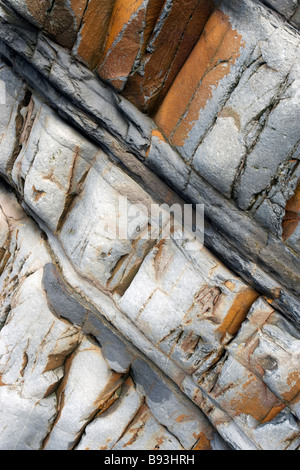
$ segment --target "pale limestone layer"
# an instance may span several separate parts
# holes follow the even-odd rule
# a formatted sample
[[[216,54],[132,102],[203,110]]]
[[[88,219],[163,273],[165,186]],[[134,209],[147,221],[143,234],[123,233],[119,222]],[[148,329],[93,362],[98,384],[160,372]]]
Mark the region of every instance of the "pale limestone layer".
[[[45,277],[46,268],[51,265],[56,273],[48,245],[37,226],[22,210],[12,192],[1,184],[0,196],[1,218],[1,255],[5,247],[5,256],[1,256],[1,274],[2,326],[0,334],[0,448],[4,450],[37,450],[42,449],[69,450],[75,448],[110,448],[189,449],[197,445],[214,448],[228,448],[224,442],[199,409],[181,393],[172,386],[167,377],[162,378],[153,365],[147,364],[138,351],[124,343],[88,309],[83,299],[80,305],[78,294],[63,283],[62,279]],[[85,316],[86,321],[82,328],[73,326],[62,317],[68,314],[72,317],[76,312]],[[133,431],[137,435],[136,444],[132,447],[130,443]],[[100,345],[96,339],[104,333]],[[128,363],[123,365],[126,354]],[[103,433],[95,431],[100,427]]]
[[[1,234],[2,246],[8,256],[2,257],[3,269],[1,280],[7,301],[2,322],[3,372],[2,380],[7,388],[21,383],[30,403],[36,398],[36,385],[39,384],[39,404],[46,400],[48,413],[44,418],[40,438],[31,445],[36,448],[61,449],[106,447],[109,443],[102,436],[97,440],[95,434],[98,425],[108,426],[111,418],[111,448],[129,447],[132,434],[136,435],[135,448],[154,448],[159,441],[162,449],[201,448],[218,448],[222,445],[201,413],[190,412],[191,402],[163,390],[167,385],[162,381],[156,390],[157,377],[152,379],[146,365],[133,359],[137,353],[127,357],[133,373],[133,383],[127,381],[129,366],[117,365],[106,347],[102,350],[78,330],[82,324],[83,332],[99,335],[99,329],[92,325],[88,307],[79,307],[76,298],[79,287],[71,277],[73,289],[64,287],[59,278],[45,278],[45,266],[52,265],[52,258],[34,223],[30,222],[9,192],[3,189],[1,217],[3,221]],[[144,352],[156,361],[158,357],[163,370],[163,356],[174,365],[166,370],[185,393],[204,411],[223,437],[236,448],[252,448],[297,447],[298,383],[298,367],[290,365],[288,377],[283,372],[270,376],[261,372],[260,377],[250,362],[241,355],[236,356],[234,345],[241,349],[247,326],[246,315],[258,295],[234,275],[204,248],[190,250],[189,243],[175,233],[170,240],[161,239],[141,260],[129,284],[121,295],[116,292],[110,301],[114,314],[111,318],[117,326],[122,314],[132,321],[131,332],[144,335],[143,346]],[[97,179],[92,181],[113,202],[109,180],[120,190],[117,176],[120,172],[107,158],[104,153],[91,146],[95,155],[70,209],[71,213],[79,205],[88,188],[90,175]],[[38,320],[26,341],[18,338],[18,348],[13,345],[16,328],[13,315],[18,323],[33,322],[26,309],[33,315],[35,311],[44,312],[49,319],[42,322],[44,332],[39,331]],[[288,357],[282,357],[282,364],[295,358],[294,352],[297,348],[297,335],[289,324],[282,319],[278,333],[291,350]],[[113,428],[114,416],[118,417],[129,386],[133,392],[133,407],[124,417],[123,433]],[[271,344],[265,342],[255,354],[266,354],[265,369],[273,368],[274,356],[281,357],[274,349],[280,345],[277,340]],[[22,171],[25,189],[27,176],[23,147],[13,169],[14,181],[18,183],[18,168]],[[67,235],[63,238],[64,223],[54,238],[68,251]],[[68,155],[68,148],[54,140],[54,155]],[[51,234],[48,212],[41,209],[39,213]],[[52,312],[77,323],[77,329],[53,316]],[[66,168],[63,164],[57,176],[61,182],[73,177],[64,174]],[[18,358],[11,369],[8,352],[12,347]],[[60,120],[60,130],[62,137],[72,130]],[[84,276],[83,265],[70,257],[75,268]],[[57,122],[57,117],[48,110],[46,123]],[[34,202],[24,192],[25,202],[35,212]],[[43,339],[53,330],[55,346]],[[140,190],[141,201],[148,204],[152,199]],[[20,284],[10,272],[19,268],[16,276],[26,279]],[[152,402],[157,393],[163,399],[159,407]],[[42,349],[44,356],[37,361],[34,351]],[[97,285],[99,280],[92,274],[87,279]],[[152,344],[153,352],[147,352],[146,339]],[[220,361],[227,348],[232,356]],[[228,388],[228,381],[237,383],[231,392]],[[104,183],[99,169],[106,168]],[[125,177],[126,191],[130,188],[130,180]],[[245,404],[241,398],[241,389],[247,396]],[[3,447],[17,445],[4,440]],[[267,426],[271,429],[265,437],[263,429]],[[284,389],[284,381],[289,382],[290,390]],[[82,217],[89,217],[89,211],[82,211]],[[255,400],[262,400],[261,406],[254,405]],[[220,400],[218,389],[225,390]],[[28,171],[34,167],[35,154]],[[9,336],[9,325],[15,328]],[[21,449],[24,444],[22,440],[17,444]],[[95,300],[90,289],[90,300]],[[265,303],[266,310],[274,311]],[[125,421],[132,424],[128,430]],[[152,355],[156,350],[161,356]],[[33,361],[33,372],[29,373]],[[117,175],[110,180],[110,174]],[[48,109],[43,105],[44,114]],[[241,325],[242,331],[236,336]]]
[[[12,33],[5,22],[15,21],[0,8],[2,26],[0,50],[26,78],[33,88],[29,88],[5,62],[0,65],[0,77],[6,85],[7,97],[0,120],[0,173],[13,187],[23,206],[39,226],[23,212],[12,193],[3,185],[0,195],[0,279],[1,296],[0,369],[0,449],[119,449],[184,450],[228,449],[294,450],[299,448],[300,389],[299,346],[297,284],[299,276],[297,226],[298,209],[296,185],[299,179],[298,83],[299,34],[274,14],[248,0],[224,3],[210,17],[203,35],[173,85],[156,118],[179,153],[172,149],[158,130],[130,104],[103,85],[63,49],[32,29]],[[197,202],[210,184],[221,194],[210,202],[210,215],[225,207],[217,224],[218,236],[228,225],[246,224],[229,238],[228,264],[242,273],[244,281],[223,265],[208,249],[185,239],[178,226],[170,238],[166,236],[168,213],[163,209],[163,227],[156,229],[159,213],[150,221],[148,210],[156,199],[172,200],[174,193],[150,172],[146,176],[134,158],[135,154],[181,193]],[[56,30],[57,1],[40,24],[53,39],[71,48],[83,13],[81,1],[73,3],[71,37]],[[185,109],[186,90],[182,79],[187,71],[197,90]],[[239,262],[229,257],[242,236],[245,249]],[[112,31],[122,28],[119,6],[126,4],[120,0],[113,14]],[[262,229],[224,198],[232,199],[274,235]],[[34,90],[35,86],[77,129],[68,124]],[[126,214],[134,218],[125,237],[119,234]],[[278,2],[268,2],[291,22],[297,11],[284,12]],[[292,291],[293,313],[286,292],[273,276],[283,280]],[[208,61],[211,71],[194,67],[193,58],[200,52],[202,66]],[[219,36],[220,42],[214,65],[207,51],[216,45]],[[274,307],[278,297],[293,324]],[[245,272],[243,263],[252,254],[254,260],[250,274]],[[182,115],[169,136],[168,130],[183,105]],[[11,2],[23,15],[22,2]],[[270,267],[266,282],[261,265]],[[133,205],[143,203],[143,210],[136,213]],[[154,235],[150,241],[145,235],[149,227]],[[295,251],[290,250],[277,237],[282,237]],[[35,69],[17,55],[26,57]],[[143,8],[153,3],[144,1]]]

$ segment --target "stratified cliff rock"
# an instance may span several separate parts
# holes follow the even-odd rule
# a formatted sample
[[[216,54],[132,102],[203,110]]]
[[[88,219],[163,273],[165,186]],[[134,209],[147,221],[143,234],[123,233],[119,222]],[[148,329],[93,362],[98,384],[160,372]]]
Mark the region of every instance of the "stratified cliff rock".
[[[0,105],[0,446],[2,450],[139,450],[295,450],[300,448],[300,244],[299,240],[300,182],[300,92],[300,2],[258,1],[149,0],[130,2],[119,0],[44,1],[10,0],[0,3],[0,82],[5,93]],[[205,226],[198,228],[198,239],[192,241],[175,221],[168,237],[169,206],[180,208],[193,203],[195,218],[204,204]],[[124,220],[131,220],[124,237]]]

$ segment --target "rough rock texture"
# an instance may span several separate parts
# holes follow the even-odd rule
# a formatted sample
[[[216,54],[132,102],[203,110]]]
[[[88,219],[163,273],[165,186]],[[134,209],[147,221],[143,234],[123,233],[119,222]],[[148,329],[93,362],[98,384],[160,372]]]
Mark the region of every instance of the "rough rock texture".
[[[56,41],[64,47],[70,48],[74,45],[84,12],[87,4],[87,0],[36,0],[32,1],[28,0],[9,0],[6,2],[22,15],[34,24],[43,29]]]
[[[110,448],[127,448],[126,431],[132,436],[130,426],[138,433],[142,448],[189,449],[195,446],[204,447],[227,448],[225,443],[196,406],[170,384],[167,378],[161,378],[159,373],[151,363],[147,364],[139,351],[128,345],[94,313],[89,310],[82,299],[64,283],[54,266],[50,248],[36,224],[24,213],[12,192],[2,182],[0,192],[1,222],[1,249],[6,248],[6,256],[1,261],[1,320],[0,345],[1,357],[0,364],[1,376],[0,399],[0,448],[4,450],[47,449],[67,450],[76,447],[105,448],[109,441]],[[86,319],[84,327],[79,327],[79,313]],[[72,326],[64,317],[70,316],[78,326]],[[95,433],[100,424],[103,434]],[[192,427],[193,433],[185,432]],[[153,392],[148,393],[149,386]]]
[[[0,5],[0,200],[0,448],[4,450],[227,450],[295,450],[300,448],[300,263],[299,83],[300,71],[299,1],[186,1],[184,10],[178,0],[104,1],[100,0],[39,2],[10,0]],[[197,240],[191,241],[175,216],[170,219],[170,209],[180,212],[186,202],[193,204],[192,216],[201,218],[200,204],[204,204],[205,226],[197,220]]]
[[[129,79],[127,85],[124,95],[141,109],[145,111],[152,111],[157,101],[163,97],[192,50],[203,29],[204,25],[213,9],[214,1],[192,0],[186,1],[183,9],[181,0],[166,0],[145,52],[136,71]]]
[[[295,189],[299,176],[298,154],[299,136],[298,122],[300,109],[298,92],[299,84],[299,35],[289,28],[281,28],[268,22],[263,11],[253,7],[252,2],[243,2],[245,21],[237,21],[234,15],[237,8],[233,2],[214,12],[206,24],[205,31],[174,82],[156,116],[156,122],[179,152],[200,175],[227,198],[233,199],[242,210],[249,210],[260,223],[278,236],[282,236],[282,221],[287,201]],[[200,61],[200,67],[193,66]],[[272,152],[275,145],[276,155]]]
[[[280,14],[292,24],[296,28],[300,29],[300,6],[298,0],[262,0],[268,6],[269,6]]]

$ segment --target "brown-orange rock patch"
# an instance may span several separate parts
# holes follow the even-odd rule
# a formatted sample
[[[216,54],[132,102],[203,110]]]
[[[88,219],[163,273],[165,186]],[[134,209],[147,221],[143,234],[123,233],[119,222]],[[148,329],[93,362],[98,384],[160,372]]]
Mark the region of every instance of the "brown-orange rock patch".
[[[117,90],[121,91],[124,87],[128,77],[132,70],[136,61],[141,55],[145,48],[158,16],[163,0],[143,1],[145,0],[136,0],[128,2],[128,0],[116,0],[112,13],[109,26],[103,54],[99,64],[98,71],[101,78],[110,82]]]
[[[201,432],[199,436],[193,436],[197,437],[198,441],[196,445],[194,446],[193,450],[212,450],[211,442],[205,434],[205,433]]]
[[[70,49],[72,48],[76,40],[77,35],[87,2],[87,0],[70,0],[70,3],[66,0],[56,0],[47,11],[43,29],[59,44]]]
[[[261,423],[269,422],[277,416],[282,410],[285,407],[266,386],[262,381],[253,374],[249,373],[249,379],[243,386],[233,399],[231,399],[228,405],[235,416],[242,414],[249,415]]]
[[[233,303],[229,311],[222,324],[219,328],[219,331],[224,334],[228,333],[233,336],[236,335],[241,325],[245,320],[250,309],[252,305],[259,296],[259,294],[254,290],[250,288],[246,288],[243,292],[239,293]]]
[[[166,1],[160,17],[157,23],[145,54],[142,59],[140,66],[128,81],[125,91],[125,96],[137,106],[144,111],[152,112],[156,105],[165,95],[175,78],[177,74],[185,62],[197,41],[213,9],[214,3],[212,0],[186,0],[183,5],[181,0],[174,0],[170,9]]]
[[[49,0],[26,0],[28,11],[32,17],[40,27],[42,27],[44,23],[46,17],[46,13],[49,9],[51,5],[51,1]]]
[[[83,18],[75,53],[86,65],[93,69],[97,66],[102,55],[105,41],[112,12],[115,2],[115,0],[90,0],[86,11]]]
[[[245,45],[241,35],[232,28],[228,16],[216,9],[210,17],[199,40],[175,80],[161,106],[155,116],[155,121],[172,143],[177,146],[183,146],[194,124],[198,120],[200,111],[213,96],[213,91],[224,77],[228,76],[232,67],[240,55],[241,48]]]

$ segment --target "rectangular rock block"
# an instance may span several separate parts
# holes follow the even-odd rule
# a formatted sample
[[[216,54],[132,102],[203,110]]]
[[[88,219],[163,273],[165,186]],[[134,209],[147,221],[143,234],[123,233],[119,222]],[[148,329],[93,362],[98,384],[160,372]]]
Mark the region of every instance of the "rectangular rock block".
[[[102,55],[108,28],[115,1],[116,0],[89,0],[85,13],[82,19],[82,24],[78,34],[77,39],[72,52],[75,57],[86,64],[90,69],[95,69]]]
[[[131,101],[139,108],[150,113],[154,108],[165,95],[171,84],[185,62],[200,36],[206,22],[214,7],[214,0],[189,0],[184,2],[184,8],[180,0],[166,0],[143,57],[139,66],[135,72],[128,80],[124,94]]]
[[[200,109],[205,108],[207,101],[211,99],[213,90],[223,78],[229,74],[231,66],[235,63],[243,43],[242,37],[232,27],[227,16],[221,10],[216,10],[209,19],[199,40],[175,80],[166,97],[155,116],[155,120],[157,124],[174,145],[179,147],[183,146],[195,121],[199,118]]]
[[[237,336],[228,348],[230,354],[238,360],[261,379],[276,396],[284,403],[295,409],[300,397],[300,335],[293,325],[278,313],[269,305],[264,300],[259,299],[252,307],[247,320],[243,325]]]

